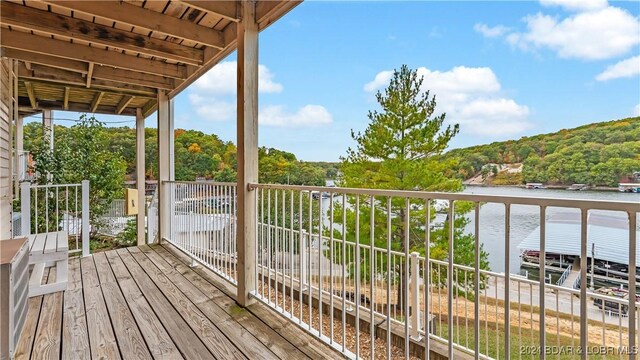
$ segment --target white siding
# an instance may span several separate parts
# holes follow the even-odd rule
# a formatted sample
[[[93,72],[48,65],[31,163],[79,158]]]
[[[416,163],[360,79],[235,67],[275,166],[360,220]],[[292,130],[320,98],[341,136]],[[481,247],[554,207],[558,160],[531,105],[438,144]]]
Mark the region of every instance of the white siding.
[[[12,237],[12,203],[13,199],[12,168],[12,129],[11,125],[13,121],[14,108],[13,103],[14,92],[13,69],[13,61],[9,59],[3,58],[0,61],[0,239],[7,239]]]

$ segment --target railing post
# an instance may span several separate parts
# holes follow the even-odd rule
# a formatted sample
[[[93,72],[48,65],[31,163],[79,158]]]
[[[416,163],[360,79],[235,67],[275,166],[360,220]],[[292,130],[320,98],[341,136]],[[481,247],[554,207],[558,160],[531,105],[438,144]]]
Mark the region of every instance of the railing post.
[[[90,255],[89,236],[90,230],[89,217],[90,213],[89,196],[89,180],[83,180],[82,183],[82,256],[85,257]]]
[[[419,261],[417,252],[412,252],[410,255],[410,289],[411,293],[410,302],[410,318],[411,330],[410,335],[412,339],[420,341],[421,337],[419,332],[420,328],[420,312],[419,297],[420,293],[419,282],[420,277],[419,274]]]
[[[307,289],[306,285],[307,273],[307,234],[306,230],[302,230],[300,234],[300,241],[301,247],[299,252],[300,256],[300,289],[305,290]]]
[[[194,245],[193,238],[193,220],[192,222],[193,215],[193,211],[189,211],[188,222],[188,229],[189,227],[188,239],[189,245],[188,243],[189,252],[191,253],[190,258],[191,256],[191,265],[190,265],[192,268],[197,266],[198,265],[194,255],[196,250]]]
[[[157,210],[154,206],[150,206],[148,210],[147,221],[147,244],[152,244],[155,240],[153,233],[154,234],[156,230],[155,228],[157,219]]]
[[[21,192],[21,236],[26,236],[31,235],[31,212],[30,203],[31,205],[30,196],[30,182],[24,182],[20,184]]]

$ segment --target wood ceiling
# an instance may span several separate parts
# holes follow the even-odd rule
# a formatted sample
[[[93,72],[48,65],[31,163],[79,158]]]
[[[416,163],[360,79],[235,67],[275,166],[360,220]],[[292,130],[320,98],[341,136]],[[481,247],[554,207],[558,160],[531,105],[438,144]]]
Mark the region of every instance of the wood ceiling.
[[[209,1],[195,0],[153,1],[118,0],[104,1],[36,1],[2,0],[0,6],[0,49],[2,56],[19,60],[19,110],[22,117],[47,109],[130,115],[135,115],[136,108],[141,108],[145,117],[155,110],[158,89],[167,91],[170,97],[175,96],[236,48],[236,34],[240,11],[241,1]],[[297,5],[300,1],[259,1],[256,5],[256,16],[261,31]]]

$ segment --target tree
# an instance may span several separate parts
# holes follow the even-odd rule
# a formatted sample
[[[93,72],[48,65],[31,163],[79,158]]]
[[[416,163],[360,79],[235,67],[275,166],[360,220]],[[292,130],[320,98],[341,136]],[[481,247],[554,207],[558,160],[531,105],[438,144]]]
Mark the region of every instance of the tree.
[[[112,201],[123,196],[123,186],[126,167],[126,163],[121,155],[109,150],[109,139],[104,129],[104,125],[93,117],[88,117],[83,114],[77,124],[63,131],[58,132],[56,127],[56,135],[54,148],[53,152],[43,143],[35,144],[32,150],[37,177],[36,181],[41,184],[49,183],[58,184],[79,183],[83,180],[89,180],[90,186],[89,198],[90,208],[90,220],[94,232],[99,227],[98,220],[108,209]]]
[[[436,99],[427,91],[423,91],[423,78],[419,78],[416,71],[404,65],[399,70],[395,70],[389,85],[383,93],[379,92],[375,95],[382,111],[370,111],[368,115],[370,122],[364,133],[351,134],[358,146],[354,149],[349,149],[346,156],[340,159],[342,176],[339,186],[362,188],[434,191],[461,191],[462,185],[450,170],[457,163],[452,159],[444,159],[440,156],[451,140],[459,131],[458,125],[444,127],[445,114],[435,115]],[[387,248],[387,238],[391,238],[391,249],[397,251],[416,251],[425,254],[424,244],[425,232],[432,229],[425,229],[426,206],[424,202],[396,197],[386,198],[359,198],[353,196],[348,198],[346,229],[346,240],[352,242],[358,241],[362,244],[370,244],[373,237],[376,247]],[[474,238],[459,231],[468,223],[465,217],[459,217],[455,222],[457,231],[454,241],[456,248],[468,248],[469,243],[473,244]],[[432,246],[435,254],[447,254],[448,233],[438,230],[432,230]],[[400,279],[397,306],[401,306],[400,297],[405,285],[404,267],[400,265],[394,271],[396,277]],[[334,214],[334,222],[342,224],[342,209],[339,205]],[[379,273],[386,271],[386,259],[377,264],[375,271]],[[359,204],[360,227],[355,224],[355,211],[357,199]],[[483,267],[487,267],[486,254],[482,251]],[[458,214],[467,210],[469,206],[460,206]],[[374,217],[374,228],[369,227],[372,212]],[[359,228],[359,239],[355,233],[355,228]],[[433,221],[436,211],[431,211]],[[451,173],[451,178],[445,175]]]

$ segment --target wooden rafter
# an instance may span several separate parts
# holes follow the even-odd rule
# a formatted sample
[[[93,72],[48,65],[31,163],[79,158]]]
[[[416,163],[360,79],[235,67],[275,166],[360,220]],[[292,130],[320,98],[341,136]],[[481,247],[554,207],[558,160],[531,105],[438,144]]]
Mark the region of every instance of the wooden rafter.
[[[94,63],[93,62],[89,62],[88,65],[88,69],[86,77],[86,87],[89,88],[91,87],[91,81],[93,74],[94,67]]]
[[[1,23],[29,30],[35,30],[52,35],[62,36],[72,39],[77,39],[101,45],[140,53],[145,55],[158,57],[194,65],[200,65],[203,61],[203,51],[201,50],[150,37],[79,19],[60,15],[13,3],[3,1],[1,7],[2,19]]]
[[[147,87],[171,90],[175,87],[175,80],[173,79],[151,74],[142,73],[133,71],[94,64],[92,78],[129,84],[138,85]],[[67,70],[83,74],[87,74],[88,67],[85,62],[60,58],[52,56],[13,49],[5,49],[5,56],[24,61],[26,66],[26,61],[31,60],[32,63],[60,69]]]
[[[90,106],[90,112],[94,113],[98,107],[103,96],[104,96],[104,92],[97,92],[94,97]]]
[[[236,22],[240,21],[238,11],[238,5],[236,1],[209,1],[187,0],[179,0],[179,2],[183,3],[191,7],[204,11],[215,14],[232,21]]]
[[[116,114],[121,114],[126,107],[132,102],[135,97],[133,96],[124,95],[118,104],[116,108]]]
[[[132,56],[108,50],[105,50],[48,38],[15,31],[3,31],[0,35],[0,42],[3,48],[19,49],[31,52],[87,62],[93,62],[114,67],[175,78],[182,79],[186,78],[187,74],[186,66],[169,64],[156,60],[146,59]]]
[[[145,119],[147,117],[156,110],[157,100],[151,99],[143,106],[142,110],[142,114]]]
[[[70,102],[68,106],[68,111],[82,112],[84,113],[91,112],[90,104]],[[48,100],[46,101],[40,101],[39,105],[39,109],[51,109],[53,110],[62,109],[62,101],[56,101]],[[113,115],[116,110],[115,106],[110,106],[100,105],[93,113],[108,114]],[[20,113],[27,116],[38,112],[40,110],[35,110],[28,106],[21,105],[19,108]],[[135,115],[135,109],[131,108],[125,108],[120,115]],[[28,100],[20,96],[19,101],[21,104],[28,103]]]
[[[31,83],[32,82],[25,81],[24,83],[32,109],[36,109],[37,107],[37,103],[36,99],[35,92]]]
[[[73,11],[77,11],[132,26],[144,28],[148,30],[176,37],[219,48],[224,48],[225,44],[223,40],[222,32],[209,28],[195,24],[187,20],[184,20],[120,1],[58,1],[46,0],[45,3],[62,7]]]
[[[86,89],[86,81],[81,74],[76,73],[59,69],[44,67],[37,65],[33,65],[33,71],[27,70],[24,65],[20,65],[18,74],[20,78],[35,82],[36,81],[62,84],[66,86]],[[157,93],[156,89],[129,84],[97,79],[92,80],[92,88],[119,94],[153,97]]]
[[[67,85],[64,89],[63,110],[68,110],[69,102],[69,95],[70,89]]]

